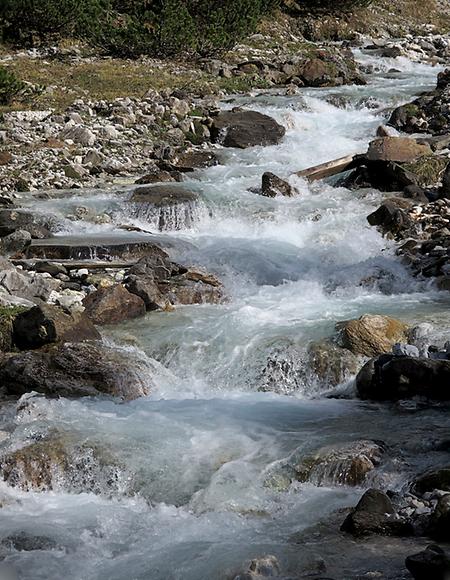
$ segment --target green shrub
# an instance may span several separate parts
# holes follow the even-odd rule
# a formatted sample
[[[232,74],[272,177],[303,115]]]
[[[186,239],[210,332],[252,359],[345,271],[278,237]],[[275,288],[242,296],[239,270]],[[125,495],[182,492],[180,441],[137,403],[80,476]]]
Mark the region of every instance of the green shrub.
[[[99,19],[100,14],[106,10],[108,6],[107,0],[1,0],[0,7],[0,23],[3,38],[12,41],[32,44],[34,39],[43,40],[50,35],[61,34],[67,37],[74,35],[82,35],[88,32],[93,24]]]
[[[0,67],[0,105],[6,105],[12,102],[17,95],[24,90],[26,86],[24,82],[17,78],[15,74],[4,67]]]

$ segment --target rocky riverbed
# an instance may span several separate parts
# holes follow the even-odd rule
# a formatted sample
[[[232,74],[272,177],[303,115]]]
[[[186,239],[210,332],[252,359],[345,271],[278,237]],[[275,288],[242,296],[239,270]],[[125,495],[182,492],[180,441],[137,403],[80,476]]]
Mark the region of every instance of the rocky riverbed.
[[[25,579],[156,579],[367,578],[444,580],[449,574],[449,456],[448,423],[450,372],[449,266],[449,136],[447,132],[450,40],[439,35],[391,41],[358,40],[354,58],[347,45],[297,60],[260,53],[234,62],[204,62],[202,66],[223,77],[249,75],[270,82],[272,89],[220,99],[172,91],[149,92],[143,97],[77,101],[64,111],[17,111],[4,114],[0,158],[0,371],[1,405],[0,458],[2,527],[0,553],[5,569]],[[355,156],[358,167],[342,176],[308,182],[295,173],[345,155]]]

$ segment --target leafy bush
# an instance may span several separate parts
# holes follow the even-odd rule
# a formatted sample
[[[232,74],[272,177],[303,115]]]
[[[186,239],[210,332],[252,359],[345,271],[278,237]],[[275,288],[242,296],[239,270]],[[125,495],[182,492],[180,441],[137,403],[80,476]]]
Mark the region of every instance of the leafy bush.
[[[136,56],[143,54],[166,56],[185,54],[211,55],[218,51],[229,48],[248,34],[254,32],[261,18],[277,7],[293,10],[317,11],[343,9],[369,4],[370,0],[70,0],[0,0],[0,26],[4,38],[17,42],[30,43],[56,35],[88,38],[91,42],[104,48],[108,53],[124,56]]]
[[[0,7],[0,24],[3,37],[8,40],[31,44],[35,38],[42,40],[50,35],[61,34],[65,36],[78,35],[87,31],[107,7],[107,0],[1,0]]]
[[[13,100],[19,93],[25,89],[25,83],[18,79],[15,74],[4,67],[0,67],[0,105],[6,105],[12,102]]]

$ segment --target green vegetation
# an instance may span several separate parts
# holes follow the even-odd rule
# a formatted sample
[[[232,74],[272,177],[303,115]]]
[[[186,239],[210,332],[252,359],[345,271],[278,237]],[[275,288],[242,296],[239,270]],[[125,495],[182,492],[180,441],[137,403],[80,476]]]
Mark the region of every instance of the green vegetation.
[[[160,56],[170,56],[182,54],[210,55],[231,48],[235,43],[256,30],[260,20],[278,8],[289,11],[296,9],[336,11],[337,4],[340,11],[367,4],[372,0],[342,0],[338,3],[333,0],[227,0],[129,0],[2,0],[0,7],[0,30],[4,40],[18,44],[31,45],[57,37],[83,38],[100,47],[107,53],[118,56],[133,57],[145,54]]]
[[[17,77],[13,72],[4,67],[0,67],[0,105],[6,105],[10,104],[13,100],[20,92],[24,90],[26,85],[20,80]]]
[[[26,307],[18,306],[0,306],[0,352],[8,352],[12,350],[13,346],[12,340],[13,322],[16,316],[27,309]]]

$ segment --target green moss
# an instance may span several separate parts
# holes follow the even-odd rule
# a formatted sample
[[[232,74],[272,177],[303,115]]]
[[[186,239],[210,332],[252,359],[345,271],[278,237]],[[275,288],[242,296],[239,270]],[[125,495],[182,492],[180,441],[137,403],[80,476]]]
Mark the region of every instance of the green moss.
[[[440,181],[442,174],[448,163],[448,159],[443,157],[435,156],[425,156],[413,162],[404,164],[403,167],[408,171],[417,176],[419,185],[423,187],[427,186],[434,185]]]
[[[0,351],[7,352],[11,351],[13,347],[12,335],[13,325],[14,320],[17,315],[27,310],[27,307],[17,306],[6,307],[4,306],[0,306]]]

